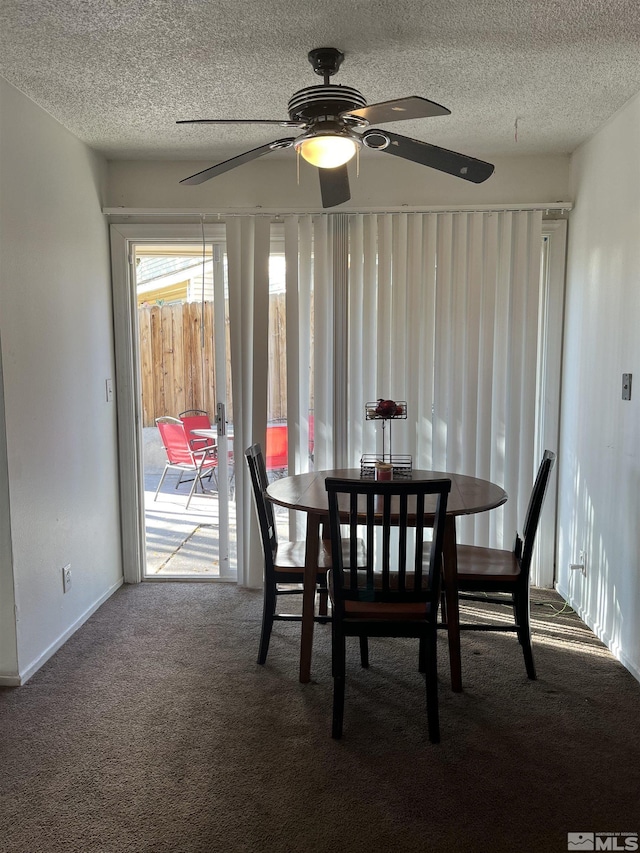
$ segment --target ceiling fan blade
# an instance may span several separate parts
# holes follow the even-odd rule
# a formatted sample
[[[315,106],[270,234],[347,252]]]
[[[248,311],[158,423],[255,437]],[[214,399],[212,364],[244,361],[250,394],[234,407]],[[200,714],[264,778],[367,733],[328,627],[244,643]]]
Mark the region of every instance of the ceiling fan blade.
[[[348,201],[351,197],[349,183],[347,165],[344,165],[329,169],[323,168],[318,169],[319,175],[323,208],[333,207]]]
[[[175,124],[255,124],[276,125],[284,127],[305,127],[307,122],[303,121],[283,120],[241,119],[196,119],[194,120],[178,120]]]
[[[193,185],[197,185],[255,159],[274,150],[291,147],[295,138],[284,138],[259,147],[217,164],[180,181],[181,184]]]
[[[440,171],[448,173],[474,183],[481,183],[490,177],[495,168],[492,164],[424,142],[404,136],[381,130],[367,130],[362,136],[365,146],[370,147]],[[382,140],[388,140],[386,146]]]
[[[351,115],[365,119],[368,123],[382,123],[403,120],[449,115],[451,111],[443,106],[427,99],[417,96],[409,97],[372,104],[360,109],[347,111],[341,115]]]

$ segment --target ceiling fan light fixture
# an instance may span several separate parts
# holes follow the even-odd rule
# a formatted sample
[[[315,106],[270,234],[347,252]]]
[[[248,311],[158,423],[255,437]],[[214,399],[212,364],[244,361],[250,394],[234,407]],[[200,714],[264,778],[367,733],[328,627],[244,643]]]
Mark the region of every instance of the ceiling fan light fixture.
[[[304,159],[312,165],[321,168],[331,169],[345,164],[355,156],[358,146],[358,140],[347,133],[339,132],[316,131],[315,133],[306,134],[298,139],[294,144],[296,148]]]

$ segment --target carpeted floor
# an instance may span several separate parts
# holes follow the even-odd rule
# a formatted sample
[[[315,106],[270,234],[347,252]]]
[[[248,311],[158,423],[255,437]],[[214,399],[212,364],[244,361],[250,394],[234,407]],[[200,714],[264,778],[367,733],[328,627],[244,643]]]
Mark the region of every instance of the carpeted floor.
[[[640,685],[572,613],[556,614],[562,600],[547,590],[536,591],[534,609],[534,648],[539,678],[528,682],[519,646],[513,635],[463,635],[463,694],[450,691],[445,637],[440,644],[440,703],[442,743],[434,747],[427,739],[423,682],[417,670],[417,644],[406,640],[371,640],[371,669],[360,669],[356,639],[350,649],[344,736],[341,742],[331,740],[330,627],[317,626],[311,685],[297,682],[299,625],[277,624],[265,668],[255,665],[262,595],[227,585],[165,583],[122,587],[23,688],[0,691],[0,850],[12,853],[311,853],[318,851],[420,853],[566,852],[568,832],[640,832]]]

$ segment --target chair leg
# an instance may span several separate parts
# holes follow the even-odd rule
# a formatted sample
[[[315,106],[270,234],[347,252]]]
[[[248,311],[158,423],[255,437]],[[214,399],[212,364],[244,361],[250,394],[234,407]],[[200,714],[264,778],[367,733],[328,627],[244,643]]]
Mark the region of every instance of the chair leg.
[[[191,500],[196,488],[199,479],[199,475],[196,475],[193,480],[192,484],[186,504],[185,509],[188,509]]]
[[[346,656],[345,637],[334,629],[332,635],[332,672],[334,684],[333,703],[332,730],[332,738],[339,739],[342,737],[344,709]]]
[[[420,637],[419,644],[419,673],[425,674],[427,670],[427,657],[426,657],[428,648],[426,639],[424,637]]]
[[[529,679],[533,680],[537,679],[531,642],[530,619],[530,604],[528,591],[524,594],[514,594],[514,609],[516,616],[517,635],[522,648],[527,675]]]
[[[359,639],[360,645],[360,649],[361,665],[364,669],[369,667],[369,659],[368,638],[365,636],[360,636]]]
[[[424,638],[426,645],[426,689],[427,715],[429,739],[431,743],[440,743],[438,695],[437,668],[437,629],[435,624],[430,632],[429,636]]]
[[[327,579],[325,575],[319,581],[319,615],[324,616],[328,616],[328,596]]]
[[[262,623],[259,650],[257,661],[258,665],[264,665],[266,661],[274,618],[276,603],[276,593],[274,588],[265,581]]]
[[[154,496],[154,502],[156,501],[158,494],[163,483],[169,466],[165,466],[165,467],[158,485]]]

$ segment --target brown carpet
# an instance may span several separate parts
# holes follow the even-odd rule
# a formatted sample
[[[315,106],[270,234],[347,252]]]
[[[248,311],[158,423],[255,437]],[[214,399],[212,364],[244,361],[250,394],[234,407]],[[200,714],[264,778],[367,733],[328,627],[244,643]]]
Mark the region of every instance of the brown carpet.
[[[427,739],[423,680],[417,671],[417,644],[406,640],[371,640],[371,669],[360,670],[356,639],[350,649],[343,741],[331,740],[330,627],[316,628],[312,684],[297,683],[298,625],[276,624],[267,666],[256,666],[261,594],[222,585],[169,583],[128,586],[118,591],[23,688],[0,690],[0,849],[9,853],[303,853],[310,851],[487,853],[567,851],[567,832],[640,832],[640,685],[603,647],[573,613],[557,615],[550,605],[535,605],[534,649],[539,678],[528,682],[519,646],[513,635],[463,635],[463,694],[451,693],[445,642],[440,642],[440,702],[442,743],[434,747]],[[559,596],[541,589],[534,598],[561,606]]]

